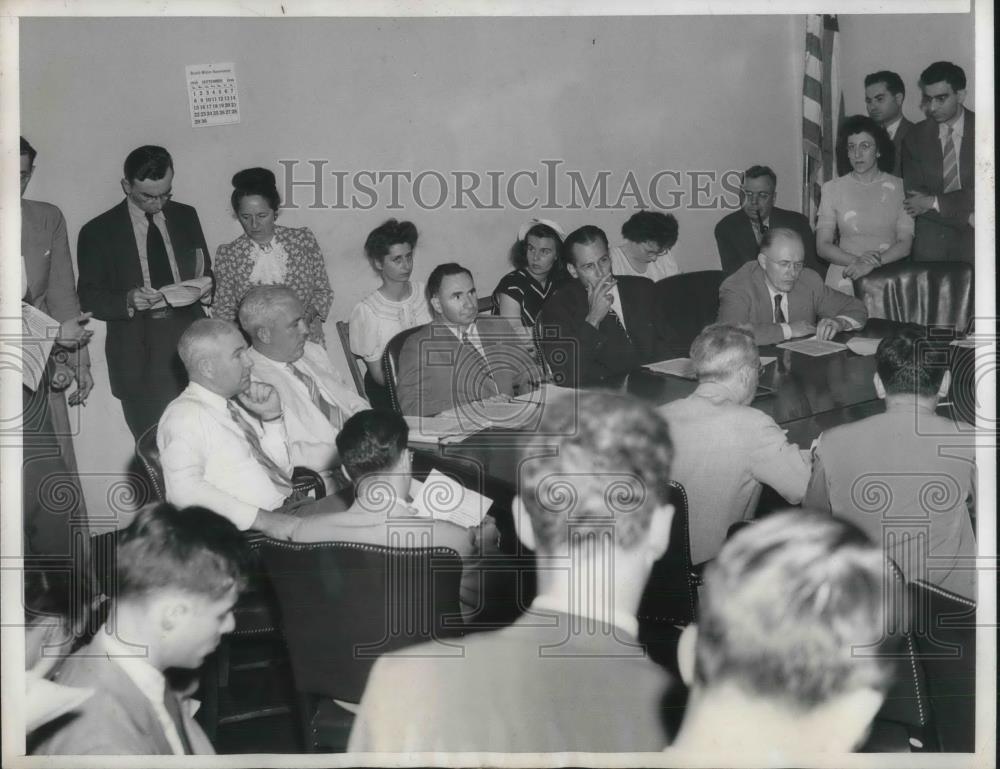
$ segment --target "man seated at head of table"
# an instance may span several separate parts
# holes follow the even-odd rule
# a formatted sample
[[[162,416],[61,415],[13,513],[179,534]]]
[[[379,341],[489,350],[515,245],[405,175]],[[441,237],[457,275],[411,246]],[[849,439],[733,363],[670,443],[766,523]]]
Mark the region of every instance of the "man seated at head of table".
[[[535,446],[526,452],[514,519],[519,538],[538,558],[538,594],[529,611],[508,628],[466,636],[461,657],[436,657],[419,647],[381,657],[374,666],[349,740],[349,751],[476,751],[521,752],[662,750],[669,738],[661,719],[661,700],[671,683],[667,673],[649,658],[638,643],[637,610],[652,566],[667,549],[673,513],[668,496],[672,446],[667,425],[651,407],[624,395],[586,391],[547,402]]]
[[[670,751],[680,764],[683,755],[723,759],[728,756],[775,765],[797,765],[794,759],[849,752],[863,740],[893,681],[896,662],[892,638],[884,630],[893,625],[886,608],[898,605],[886,594],[885,561],[880,549],[855,527],[808,510],[777,513],[743,529],[724,545],[717,559],[706,569],[697,622],[684,629],[678,648],[678,666],[691,691],[681,727]]]
[[[958,430],[954,422],[934,413],[940,399],[948,393],[951,374],[939,361],[948,354],[928,339],[924,328],[904,328],[880,341],[876,354],[875,390],[885,402],[886,412],[823,432],[815,445],[813,473],[804,503],[861,527],[875,541],[882,544],[908,580],[923,579],[974,601],[976,544],[970,512],[974,510],[976,477],[975,448],[967,435]]]
[[[297,519],[276,510],[293,496],[291,477],[293,471],[282,414],[282,404],[276,388],[266,383],[250,381],[251,361],[244,338],[234,323],[216,319],[200,319],[191,324],[181,337],[177,348],[190,380],[184,391],[169,404],[159,422],[157,436],[167,501],[180,506],[202,506],[228,518],[242,530],[253,528],[279,539],[288,539]]]
[[[334,368],[325,350],[319,345],[307,340],[309,329],[304,320],[304,309],[296,293],[285,285],[265,285],[252,288],[244,297],[239,308],[240,323],[252,342],[248,355],[253,364],[251,379],[272,385],[280,396],[291,464],[314,470],[322,475],[329,494],[343,486],[341,473],[333,471],[339,463],[335,442],[337,434],[349,416],[370,406],[354,392]]]
[[[867,312],[861,300],[827,287],[817,272],[804,267],[804,246],[801,236],[791,229],[775,228],[767,231],[762,240],[757,260],[745,264],[723,282],[720,288],[720,303],[718,322],[732,325],[751,324],[757,344],[767,345],[798,337],[814,336],[821,340],[832,339],[838,332],[861,329],[867,321]]]
[[[569,234],[563,244],[564,260],[573,280],[563,285],[543,306],[539,320],[541,349],[552,371],[556,384],[567,387],[592,386],[625,374],[645,364],[671,357],[676,341],[656,296],[652,281],[630,275],[618,276],[613,274],[606,234],[596,226],[586,225]]]
[[[434,314],[434,320],[411,334],[400,349],[396,389],[402,413],[407,415],[432,416],[476,401],[509,401],[511,397],[532,390],[543,378],[532,352],[507,319],[498,317],[478,317],[478,297],[471,272],[455,262],[436,266],[428,278],[426,290],[429,304]]]
[[[716,556],[731,524],[753,518],[764,483],[773,488],[792,504],[800,503],[809,481],[811,465],[809,453],[788,442],[783,431],[770,416],[751,406],[758,383],[760,360],[753,336],[748,330],[720,324],[707,327],[694,341],[689,354],[700,384],[690,396],[664,405],[658,410],[667,419],[677,449],[672,478],[682,484],[688,496],[690,513],[689,528],[693,563],[701,563]]]
[[[499,537],[493,518],[487,514],[479,526],[468,528],[442,519],[419,517],[409,497],[412,474],[412,451],[407,448],[409,429],[403,416],[387,410],[365,410],[350,417],[337,436],[336,442],[345,472],[354,483],[355,499],[350,508],[342,512],[325,512],[329,502],[324,498],[311,507],[309,516],[301,518],[291,538],[297,542],[347,541],[399,548],[450,547],[464,560],[460,596],[463,616],[469,617],[479,608],[481,575],[476,569],[483,554],[498,553]]]

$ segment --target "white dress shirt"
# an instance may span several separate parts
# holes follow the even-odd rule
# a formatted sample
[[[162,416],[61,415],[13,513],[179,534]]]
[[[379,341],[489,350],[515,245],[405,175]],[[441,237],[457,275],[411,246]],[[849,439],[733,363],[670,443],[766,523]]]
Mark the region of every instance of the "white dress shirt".
[[[290,486],[276,484],[255,457],[244,433],[228,412],[226,399],[191,381],[181,394],[169,404],[160,420],[157,435],[168,501],[179,506],[203,506],[230,519],[241,530],[249,529],[256,517],[258,509],[271,510],[281,506],[292,490]],[[247,420],[257,432],[263,451],[291,478],[293,466],[289,455],[283,419],[261,422],[248,413]]]
[[[902,120],[902,114],[891,123],[891,124],[884,126],[885,129],[890,138],[890,139],[894,139],[899,126]]]
[[[281,399],[290,460],[293,466],[303,466],[321,473],[330,470],[336,459],[336,438],[340,428],[326,419],[310,398],[307,386],[288,367],[288,363],[273,361],[254,348],[247,351],[254,363],[251,373],[251,379],[273,385]],[[368,402],[356,394],[335,369],[325,351],[320,345],[307,341],[302,356],[291,365],[309,376],[316,384],[322,398],[340,410],[344,420],[356,413],[370,408]]]
[[[769,293],[771,302],[772,314],[774,306],[774,297],[778,295],[783,297],[781,305],[782,310],[787,320],[790,320],[789,311],[789,296],[787,292],[780,292],[773,288],[767,280],[765,280],[765,285]],[[837,316],[835,318],[846,321],[848,330],[855,330],[861,328],[861,325],[854,319],[844,315]],[[792,338],[792,331],[789,323],[782,323],[780,324],[785,341]]]
[[[127,207],[130,217],[136,242],[144,287],[151,288],[147,253],[146,249],[149,223],[144,212],[135,205],[131,199],[127,198]],[[153,222],[161,233],[166,250],[174,283],[179,282],[180,276],[166,223],[165,217],[162,210],[153,215]]]
[[[960,113],[951,126],[952,141],[954,145],[956,162],[956,173],[960,179],[961,170],[960,157],[961,149],[964,133],[965,111],[964,107],[960,107]],[[939,124],[939,140],[941,144],[943,160],[946,150],[946,144],[948,136],[948,123]],[[935,196],[933,202],[933,210],[940,212],[939,196]],[[969,222],[970,226],[974,226],[973,216],[969,216]]]
[[[623,244],[611,248],[609,253],[612,261],[612,272],[616,275],[643,277],[656,282],[662,279],[676,275],[681,272],[676,260],[669,249],[655,260],[647,265],[646,272],[640,272],[635,269],[625,253]]]

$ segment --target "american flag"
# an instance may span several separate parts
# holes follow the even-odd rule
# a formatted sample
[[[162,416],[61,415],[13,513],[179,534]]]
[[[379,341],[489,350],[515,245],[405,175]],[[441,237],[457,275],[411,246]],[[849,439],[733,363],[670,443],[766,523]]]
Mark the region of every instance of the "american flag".
[[[839,27],[836,15],[811,14],[807,18],[803,91],[803,170],[802,211],[815,226],[822,182],[835,177],[835,132],[844,115],[843,95],[839,80]]]

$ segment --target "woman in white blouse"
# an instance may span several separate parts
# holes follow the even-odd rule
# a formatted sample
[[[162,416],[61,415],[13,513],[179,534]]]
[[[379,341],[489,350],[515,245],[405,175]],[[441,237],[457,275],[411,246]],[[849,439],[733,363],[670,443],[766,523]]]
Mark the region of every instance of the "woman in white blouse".
[[[654,282],[681,273],[671,250],[678,240],[678,224],[674,215],[642,210],[635,214],[624,223],[621,230],[624,241],[610,250],[613,274],[646,277]]]
[[[369,234],[364,246],[367,259],[382,281],[381,286],[363,299],[353,310],[350,317],[350,340],[352,352],[366,362],[365,389],[369,401],[374,408],[391,408],[381,366],[382,353],[392,337],[404,330],[431,322],[431,315],[425,295],[424,282],[410,280],[413,268],[414,251],[419,235],[413,222],[389,219]]]

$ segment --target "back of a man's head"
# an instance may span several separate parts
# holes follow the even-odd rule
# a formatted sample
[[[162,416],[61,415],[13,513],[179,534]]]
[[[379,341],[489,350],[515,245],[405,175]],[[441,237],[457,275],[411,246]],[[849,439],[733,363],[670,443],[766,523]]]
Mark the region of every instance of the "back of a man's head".
[[[669,480],[673,448],[666,422],[650,406],[625,395],[602,392],[577,392],[547,403],[529,454],[521,466],[520,497],[530,520],[538,551],[553,554],[561,552],[572,536],[604,532],[613,527],[615,547],[625,550],[637,549],[647,538],[654,510],[669,503]]]
[[[583,246],[594,244],[600,244],[607,248],[608,246],[608,240],[606,235],[602,229],[594,225],[584,225],[571,232],[563,242],[562,251],[562,256],[565,262],[569,264],[575,264],[575,260],[574,247],[578,245]]]
[[[154,180],[163,179],[169,170],[173,169],[172,157],[165,148],[153,145],[144,145],[130,152],[123,164],[123,174],[125,179],[130,182],[141,181],[149,179]]]
[[[239,593],[245,583],[246,554],[243,536],[231,521],[204,508],[194,507],[179,509],[167,503],[158,503],[142,508],[131,523],[117,535],[117,553],[115,595],[118,601],[135,601],[150,597],[161,591],[180,591],[217,601],[235,587]]]
[[[887,616],[887,587],[895,589],[882,550],[852,525],[814,512],[798,510],[774,514],[744,528],[727,542],[705,573],[698,620],[693,676],[695,688],[710,693],[730,688],[740,693],[745,701],[760,703],[788,713],[790,721],[849,693],[868,690],[884,695],[893,678],[894,664],[885,647],[892,643]]]
[[[756,369],[759,364],[759,353],[751,330],[739,327],[725,324],[713,324],[705,328],[695,339],[690,348],[690,358],[699,382],[724,381],[731,379],[742,369],[749,367]]]
[[[941,387],[947,368],[947,351],[941,349],[941,345],[928,339],[926,330],[918,326],[906,326],[892,333],[880,341],[876,353],[876,371],[887,396],[903,395],[925,399],[933,398]]]
[[[335,440],[342,465],[351,479],[358,481],[366,476],[386,472],[394,467],[407,446],[409,427],[404,418],[394,412],[386,410],[364,410],[353,415],[344,423]]]
[[[783,227],[772,227],[763,235],[760,244],[760,251],[768,255],[772,255],[772,251],[777,249],[786,244],[796,247],[800,250],[804,248],[801,235],[794,230]]]
[[[213,359],[217,353],[217,341],[231,334],[239,334],[237,327],[231,322],[219,319],[209,318],[200,318],[192,323],[184,332],[178,342],[178,354],[191,380],[199,380],[199,363],[206,359]]]
[[[296,293],[286,285],[278,284],[253,286],[246,294],[240,302],[238,313],[240,325],[249,336],[254,344],[258,343],[257,333],[260,329],[268,327],[273,323],[283,309],[299,301]]]

